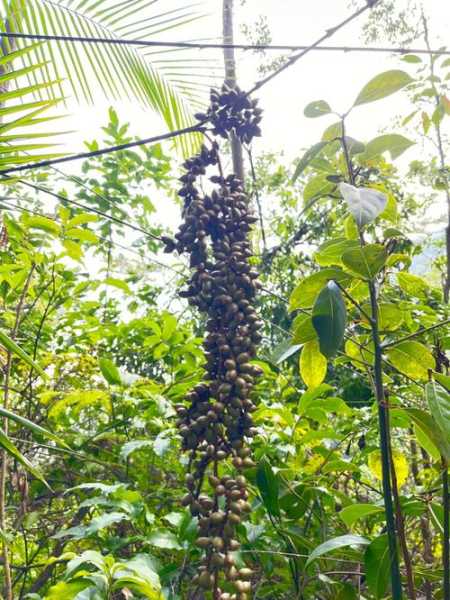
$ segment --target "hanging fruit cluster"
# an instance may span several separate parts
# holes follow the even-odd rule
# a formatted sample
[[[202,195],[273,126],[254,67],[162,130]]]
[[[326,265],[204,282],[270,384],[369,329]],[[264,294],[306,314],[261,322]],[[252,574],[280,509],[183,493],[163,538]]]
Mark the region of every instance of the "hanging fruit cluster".
[[[224,176],[221,168],[218,143],[214,141],[209,148],[203,145],[198,155],[184,162],[185,173],[180,179],[182,186],[178,194],[184,199],[183,222],[173,240],[166,239],[166,250],[189,254],[192,273],[187,290],[179,293],[207,316],[204,345],[207,362],[205,379],[188,394],[186,404],[177,405],[178,423],[184,450],[190,453],[189,470],[186,480],[188,492],[182,501],[199,520],[198,547],[203,550],[203,560],[193,584],[210,592],[213,600],[247,600],[250,596],[252,571],[247,568],[236,568],[233,553],[240,547],[236,535],[236,527],[250,510],[244,470],[254,466],[248,442],[257,433],[251,414],[256,408],[252,398],[252,389],[262,370],[251,362],[256,356],[256,346],[261,340],[262,323],[255,312],[254,299],[259,286],[257,272],[249,265],[252,254],[249,233],[257,219],[253,216],[242,182],[233,175]],[[227,137],[233,132],[245,144],[261,132],[258,126],[262,111],[238,89],[223,87],[220,93],[212,89],[210,107],[207,113],[197,115],[198,120],[212,124],[214,134]],[[210,166],[217,167],[219,173],[208,177],[213,186],[211,194],[204,194],[197,186],[197,182]]]

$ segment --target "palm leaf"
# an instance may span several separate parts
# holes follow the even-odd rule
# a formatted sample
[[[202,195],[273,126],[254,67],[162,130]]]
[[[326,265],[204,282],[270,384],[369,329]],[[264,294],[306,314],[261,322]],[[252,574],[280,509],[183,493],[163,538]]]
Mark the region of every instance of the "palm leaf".
[[[29,84],[30,88],[38,83],[57,81],[46,90],[38,87],[37,92],[47,98],[68,96],[68,88],[77,101],[93,103],[98,87],[107,98],[127,98],[135,100],[159,113],[172,131],[193,124],[191,108],[206,100],[206,89],[217,82],[213,72],[207,75],[204,86],[193,85],[192,81],[197,79],[196,63],[186,63],[189,68],[184,69],[181,56],[174,73],[173,64],[156,63],[157,53],[147,57],[144,49],[133,46],[55,41],[34,45],[32,53],[19,56],[25,69],[41,63],[41,68],[30,70],[26,75],[35,82]],[[197,4],[189,3],[181,7],[175,4],[167,6],[168,0],[164,1],[164,11],[158,11],[162,0],[45,0],[3,0],[4,14],[3,28],[18,33],[39,33],[53,35],[132,39],[144,38],[187,25],[200,16],[195,11]],[[186,153],[195,136],[190,139],[179,140]],[[26,41],[17,39],[14,51],[21,50],[27,45]]]

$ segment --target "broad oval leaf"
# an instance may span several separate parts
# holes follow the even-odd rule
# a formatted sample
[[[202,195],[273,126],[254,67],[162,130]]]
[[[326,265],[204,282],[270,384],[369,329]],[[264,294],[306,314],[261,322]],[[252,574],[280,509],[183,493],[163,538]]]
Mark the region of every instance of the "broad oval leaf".
[[[379,244],[370,244],[363,246],[359,246],[346,251],[342,256],[342,261],[344,265],[354,273],[366,280],[372,280],[383,267],[387,258],[387,253],[385,247]]]
[[[340,269],[334,268],[325,268],[301,280],[292,293],[289,300],[289,311],[293,311],[299,308],[307,308],[312,306],[321,290],[330,280],[338,281],[343,286],[347,285],[352,278],[349,274]]]
[[[387,351],[387,356],[390,363],[399,371],[413,379],[424,380],[428,380],[428,371],[435,369],[435,359],[429,350],[419,342],[412,340],[401,342]]]
[[[320,293],[313,307],[312,316],[313,325],[318,335],[321,354],[328,358],[334,357],[343,342],[347,318],[346,306],[339,288],[334,281],[330,281],[324,289]]]
[[[425,387],[425,395],[432,415],[437,425],[446,438],[450,440],[450,394],[440,387],[434,382],[428,382]]]
[[[439,452],[443,456],[450,462],[450,440],[446,437],[443,434],[436,424],[432,416],[423,410],[410,408],[411,409],[404,409],[404,411],[412,420],[416,428],[420,430],[427,439]],[[421,443],[420,438],[419,441]]]
[[[397,158],[402,154],[410,147],[416,143],[399,134],[384,134],[373,139],[366,145],[365,158],[369,159],[377,155],[382,154],[385,152],[389,152],[393,160]]]
[[[316,559],[327,553],[340,548],[351,546],[363,545],[367,545],[370,543],[368,539],[359,535],[354,535],[350,534],[336,537],[326,541],[315,548],[308,558],[305,566],[307,566]]]
[[[309,118],[315,118],[331,113],[331,108],[327,102],[323,100],[317,100],[319,101],[314,101],[310,103],[305,107],[304,111],[304,115]]]
[[[321,266],[342,266],[342,256],[345,251],[354,248],[359,247],[360,243],[356,240],[351,240],[344,238],[336,238],[338,239],[331,240],[322,244],[314,255],[314,260]]]
[[[390,558],[387,534],[383,534],[370,543],[366,550],[364,558],[367,586],[376,599],[380,600],[385,597],[390,577]]]
[[[317,340],[311,340],[304,345],[300,356],[300,373],[303,380],[308,388],[315,388],[323,382],[325,378],[327,370],[327,360],[321,352]]]
[[[359,188],[344,182],[339,183],[339,189],[353,217],[360,228],[369,223],[373,222],[377,216],[381,214],[385,208],[387,201],[387,197],[383,193],[373,189],[364,187]]]
[[[379,74],[369,81],[362,89],[358,95],[354,103],[354,107],[360,105],[378,100],[388,96],[398,91],[413,81],[409,74],[401,70],[390,70]]]
[[[270,463],[266,457],[263,457],[258,464],[256,475],[256,482],[265,506],[270,515],[275,516],[279,516],[280,512],[279,503],[279,487],[278,480],[272,469]]]
[[[294,344],[303,344],[312,340],[317,339],[317,334],[315,330],[313,325],[311,316],[307,314],[300,313],[294,320],[292,327],[293,331],[293,338],[292,340]]]

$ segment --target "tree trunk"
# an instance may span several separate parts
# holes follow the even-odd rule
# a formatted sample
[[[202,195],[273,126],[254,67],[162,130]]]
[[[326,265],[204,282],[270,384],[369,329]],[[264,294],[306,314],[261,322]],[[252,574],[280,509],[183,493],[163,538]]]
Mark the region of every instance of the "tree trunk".
[[[234,44],[233,27],[233,6],[234,0],[223,0],[223,44]],[[233,173],[244,183],[244,172],[242,146],[239,140],[233,134],[231,137],[231,147],[233,167]],[[224,50],[225,77],[225,83],[231,88],[236,86],[236,65],[234,49],[225,47]]]

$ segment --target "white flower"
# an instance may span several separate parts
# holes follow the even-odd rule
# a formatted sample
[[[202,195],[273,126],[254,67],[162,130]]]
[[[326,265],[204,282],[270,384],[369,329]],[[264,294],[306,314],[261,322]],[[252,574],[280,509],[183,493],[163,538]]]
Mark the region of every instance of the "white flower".
[[[350,212],[353,216],[356,222],[360,228],[365,225],[373,221],[385,208],[387,201],[385,194],[373,189],[364,187],[358,188],[342,181],[339,185],[339,189],[348,206]]]

